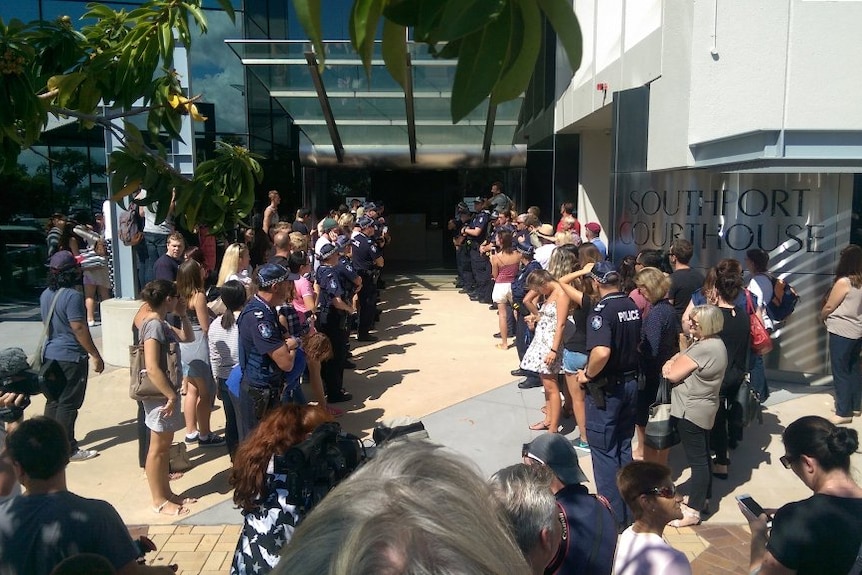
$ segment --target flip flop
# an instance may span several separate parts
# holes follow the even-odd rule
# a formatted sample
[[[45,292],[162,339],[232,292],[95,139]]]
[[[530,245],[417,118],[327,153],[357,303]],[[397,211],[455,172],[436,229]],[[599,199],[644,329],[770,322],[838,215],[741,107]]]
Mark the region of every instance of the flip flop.
[[[155,514],[173,516],[177,516],[186,515],[190,513],[189,509],[179,505],[174,512],[165,512],[165,506],[172,502],[168,499],[160,505],[151,509]]]
[[[549,424],[543,421],[529,426],[529,429],[535,431],[545,431],[549,429]]]
[[[507,345],[505,345],[501,343],[499,344],[495,344],[495,348],[501,350],[506,350],[510,347]]]
[[[169,481],[174,481],[179,479],[183,477],[184,476],[184,472],[170,472],[169,475]]]
[[[191,497],[183,498],[182,501],[178,501],[179,497],[175,495],[169,500],[178,505],[184,506],[185,505],[194,504],[198,502],[198,499]]]

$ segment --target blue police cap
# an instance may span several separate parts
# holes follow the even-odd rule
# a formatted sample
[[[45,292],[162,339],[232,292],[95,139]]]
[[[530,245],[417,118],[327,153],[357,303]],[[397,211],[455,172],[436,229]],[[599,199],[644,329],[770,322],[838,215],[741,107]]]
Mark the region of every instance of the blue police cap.
[[[339,247],[335,244],[328,244],[330,243],[324,245],[320,248],[320,252],[317,254],[317,258],[322,261],[325,260],[335,253],[340,251]]]
[[[603,284],[616,283],[620,281],[620,276],[616,268],[612,262],[608,261],[602,261],[595,263],[589,275],[589,276],[599,283]]]
[[[518,242],[515,247],[520,254],[525,255],[532,256],[534,252],[533,246],[528,242]]]
[[[369,216],[363,215],[357,220],[356,225],[363,229],[369,227],[373,227],[375,224],[375,220]]]
[[[287,269],[280,265],[271,263],[266,263],[259,267],[256,272],[259,287],[268,287],[284,281],[299,279],[299,275],[291,272]]]

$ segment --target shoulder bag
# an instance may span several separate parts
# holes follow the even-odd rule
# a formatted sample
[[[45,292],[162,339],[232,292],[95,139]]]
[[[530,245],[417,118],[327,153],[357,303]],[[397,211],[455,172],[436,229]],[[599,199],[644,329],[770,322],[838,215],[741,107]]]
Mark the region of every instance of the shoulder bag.
[[[662,376],[654,404],[649,407],[649,417],[645,429],[645,444],[653,449],[662,450],[672,447],[680,442],[680,437],[671,413],[670,385],[666,378]]]
[[[741,406],[741,419],[743,427],[747,427],[756,420],[763,424],[761,404],[758,396],[751,386],[749,374],[745,374],[735,398],[735,403]]]
[[[767,355],[773,348],[773,344],[770,335],[753,305],[750,292],[745,289],[746,301],[746,310],[750,319],[750,340],[751,350],[758,355]]]
[[[52,299],[47,316],[43,322],[43,329],[35,353],[29,359],[28,363],[34,371],[39,372],[42,366],[44,350],[47,342],[50,329],[51,322],[59,295],[67,288],[59,288]]]
[[[130,382],[129,395],[131,399],[138,401],[160,399],[165,397],[162,391],[158,389],[148,376],[145,364],[143,343],[129,346],[130,372]],[[167,362],[166,375],[175,389],[179,380],[179,346],[177,342],[172,341],[167,344]],[[158,321],[151,319],[147,321]]]

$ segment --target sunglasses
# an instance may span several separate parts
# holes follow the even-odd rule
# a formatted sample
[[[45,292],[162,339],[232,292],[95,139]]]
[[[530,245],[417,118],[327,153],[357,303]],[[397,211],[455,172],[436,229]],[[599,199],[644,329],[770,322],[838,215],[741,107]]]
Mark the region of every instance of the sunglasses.
[[[642,493],[642,495],[655,495],[662,498],[671,499],[675,497],[676,493],[676,488],[675,484],[670,486],[660,487],[655,487],[649,490]]]
[[[791,467],[793,463],[797,458],[798,457],[793,457],[786,455],[784,455],[779,458],[779,460],[783,466],[787,469],[791,469]]]

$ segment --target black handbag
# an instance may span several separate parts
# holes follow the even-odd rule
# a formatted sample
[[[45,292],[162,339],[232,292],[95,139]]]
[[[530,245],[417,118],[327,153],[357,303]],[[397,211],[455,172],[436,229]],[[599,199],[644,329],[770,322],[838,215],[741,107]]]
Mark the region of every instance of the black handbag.
[[[680,438],[675,421],[671,414],[670,386],[666,378],[662,377],[657,393],[655,402],[649,407],[649,418],[645,428],[645,444],[653,449],[662,450],[672,447],[680,442]]]
[[[746,374],[733,401],[741,407],[741,419],[743,427],[747,427],[756,420],[759,424],[763,423],[761,403],[757,394],[752,388],[750,382],[750,376]]]

